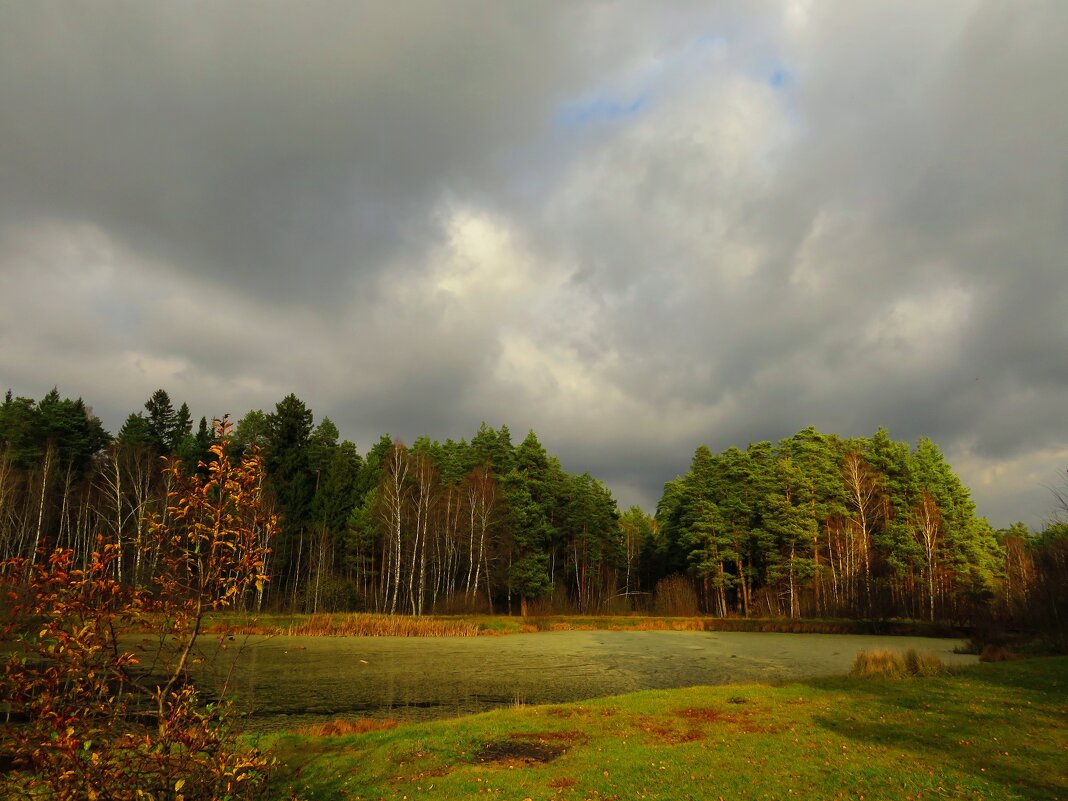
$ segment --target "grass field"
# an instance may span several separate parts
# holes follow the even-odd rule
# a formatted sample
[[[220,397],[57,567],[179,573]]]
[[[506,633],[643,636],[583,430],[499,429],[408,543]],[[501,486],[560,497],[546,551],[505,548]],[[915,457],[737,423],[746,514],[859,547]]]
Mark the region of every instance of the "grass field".
[[[1068,656],[973,666],[951,676],[899,679],[842,677],[776,686],[741,685],[639,693],[566,705],[512,708],[466,718],[385,728],[355,725],[372,731],[348,736],[272,735],[258,739],[286,764],[276,775],[272,797],[280,799],[537,799],[866,799],[1068,799]]]

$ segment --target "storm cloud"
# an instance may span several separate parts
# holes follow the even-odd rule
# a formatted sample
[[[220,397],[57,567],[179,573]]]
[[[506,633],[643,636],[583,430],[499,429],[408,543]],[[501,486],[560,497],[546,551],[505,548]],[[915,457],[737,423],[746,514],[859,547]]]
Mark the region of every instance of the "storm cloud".
[[[291,391],[365,448],[381,434],[468,437],[482,420],[535,431],[569,469],[603,477],[620,502],[653,508],[664,481],[685,470],[697,443],[723,448],[788,435],[807,425],[848,436],[886,427],[897,440],[929,436],[941,445],[994,525],[1045,519],[1068,458],[1068,121],[1063,86],[1068,8],[1062,3],[633,3],[23,3],[0,8],[0,384],[40,398],[53,384],[92,403],[112,431],[159,386],[206,416],[268,407]]]

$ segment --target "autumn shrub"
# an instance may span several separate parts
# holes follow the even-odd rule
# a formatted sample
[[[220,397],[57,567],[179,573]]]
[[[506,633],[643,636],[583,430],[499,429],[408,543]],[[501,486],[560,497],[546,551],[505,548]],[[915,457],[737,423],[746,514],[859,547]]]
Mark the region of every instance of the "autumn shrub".
[[[310,612],[339,613],[349,612],[359,608],[359,599],[354,582],[332,575],[324,575],[317,579],[298,593],[294,608]]]
[[[997,662],[1012,661],[1020,659],[1020,655],[1006,646],[989,644],[984,646],[979,656],[979,661],[984,662]]]
[[[672,575],[660,580],[656,585],[654,606],[656,614],[664,616],[690,617],[698,615],[698,599],[691,582],[682,575]]]
[[[435,614],[448,615],[481,614],[492,614],[492,609],[489,601],[484,591],[473,594],[462,592],[457,592],[440,597],[435,604],[433,610]]]
[[[262,754],[239,748],[234,729],[236,717],[229,703],[204,704],[187,671],[206,611],[226,608],[263,580],[264,542],[274,524],[261,505],[262,465],[254,451],[235,466],[225,454],[227,424],[223,422],[206,471],[188,476],[176,462],[166,467],[172,488],[165,511],[153,523],[150,544],[159,570],[150,585],[133,587],[118,581],[119,546],[102,540],[84,565],[76,564],[71,550],[57,549],[31,560],[15,559],[0,566],[0,587],[9,605],[0,638],[14,647],[0,676],[0,696],[6,699],[15,724],[0,728],[0,750],[14,769],[0,775],[0,797],[66,799],[233,799],[258,797],[272,762]],[[162,646],[146,668],[132,634],[152,632]]]
[[[624,594],[617,594],[606,599],[602,604],[602,613],[606,615],[618,616],[634,614],[634,607],[633,596]]]

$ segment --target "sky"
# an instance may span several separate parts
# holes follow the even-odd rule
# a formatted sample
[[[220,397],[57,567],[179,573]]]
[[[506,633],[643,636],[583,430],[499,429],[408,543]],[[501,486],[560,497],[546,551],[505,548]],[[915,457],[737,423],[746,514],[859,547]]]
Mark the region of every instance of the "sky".
[[[699,443],[718,450],[788,436],[808,425],[844,436],[869,435],[883,425],[896,440],[934,439],[971,490],[979,511],[996,526],[1048,519],[1068,463],[1068,2],[1044,2],[495,2],[55,2],[0,3],[0,387],[38,399],[53,386],[90,404],[112,432],[160,386],[200,417],[268,409],[292,391],[365,450],[387,431],[399,439],[471,437],[482,421],[509,426],[517,443],[531,428],[571,473],[589,471],[604,481],[621,505],[654,508],[665,481],[685,472]]]

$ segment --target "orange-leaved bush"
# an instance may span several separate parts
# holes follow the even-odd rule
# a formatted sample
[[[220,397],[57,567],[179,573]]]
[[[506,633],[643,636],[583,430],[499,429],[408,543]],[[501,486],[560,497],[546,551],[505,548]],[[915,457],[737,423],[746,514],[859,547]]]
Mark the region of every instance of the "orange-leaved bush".
[[[188,672],[206,611],[232,606],[262,586],[267,546],[276,525],[263,496],[263,461],[253,448],[236,463],[227,455],[230,423],[218,420],[210,460],[189,476],[175,460],[163,468],[171,485],[166,507],[154,520],[147,543],[157,567],[149,583],[128,587],[118,579],[119,545],[102,540],[86,562],[78,566],[71,550],[57,549],[34,560],[14,559],[0,567],[0,584],[8,603],[0,637],[16,645],[0,676],[0,697],[5,701],[8,724],[0,730],[0,755],[8,769],[0,774],[0,796],[63,799],[204,799],[257,797],[271,764],[269,757],[238,747],[233,728],[234,713],[228,702],[204,705]],[[142,667],[137,653],[147,632],[157,635],[151,670]]]

